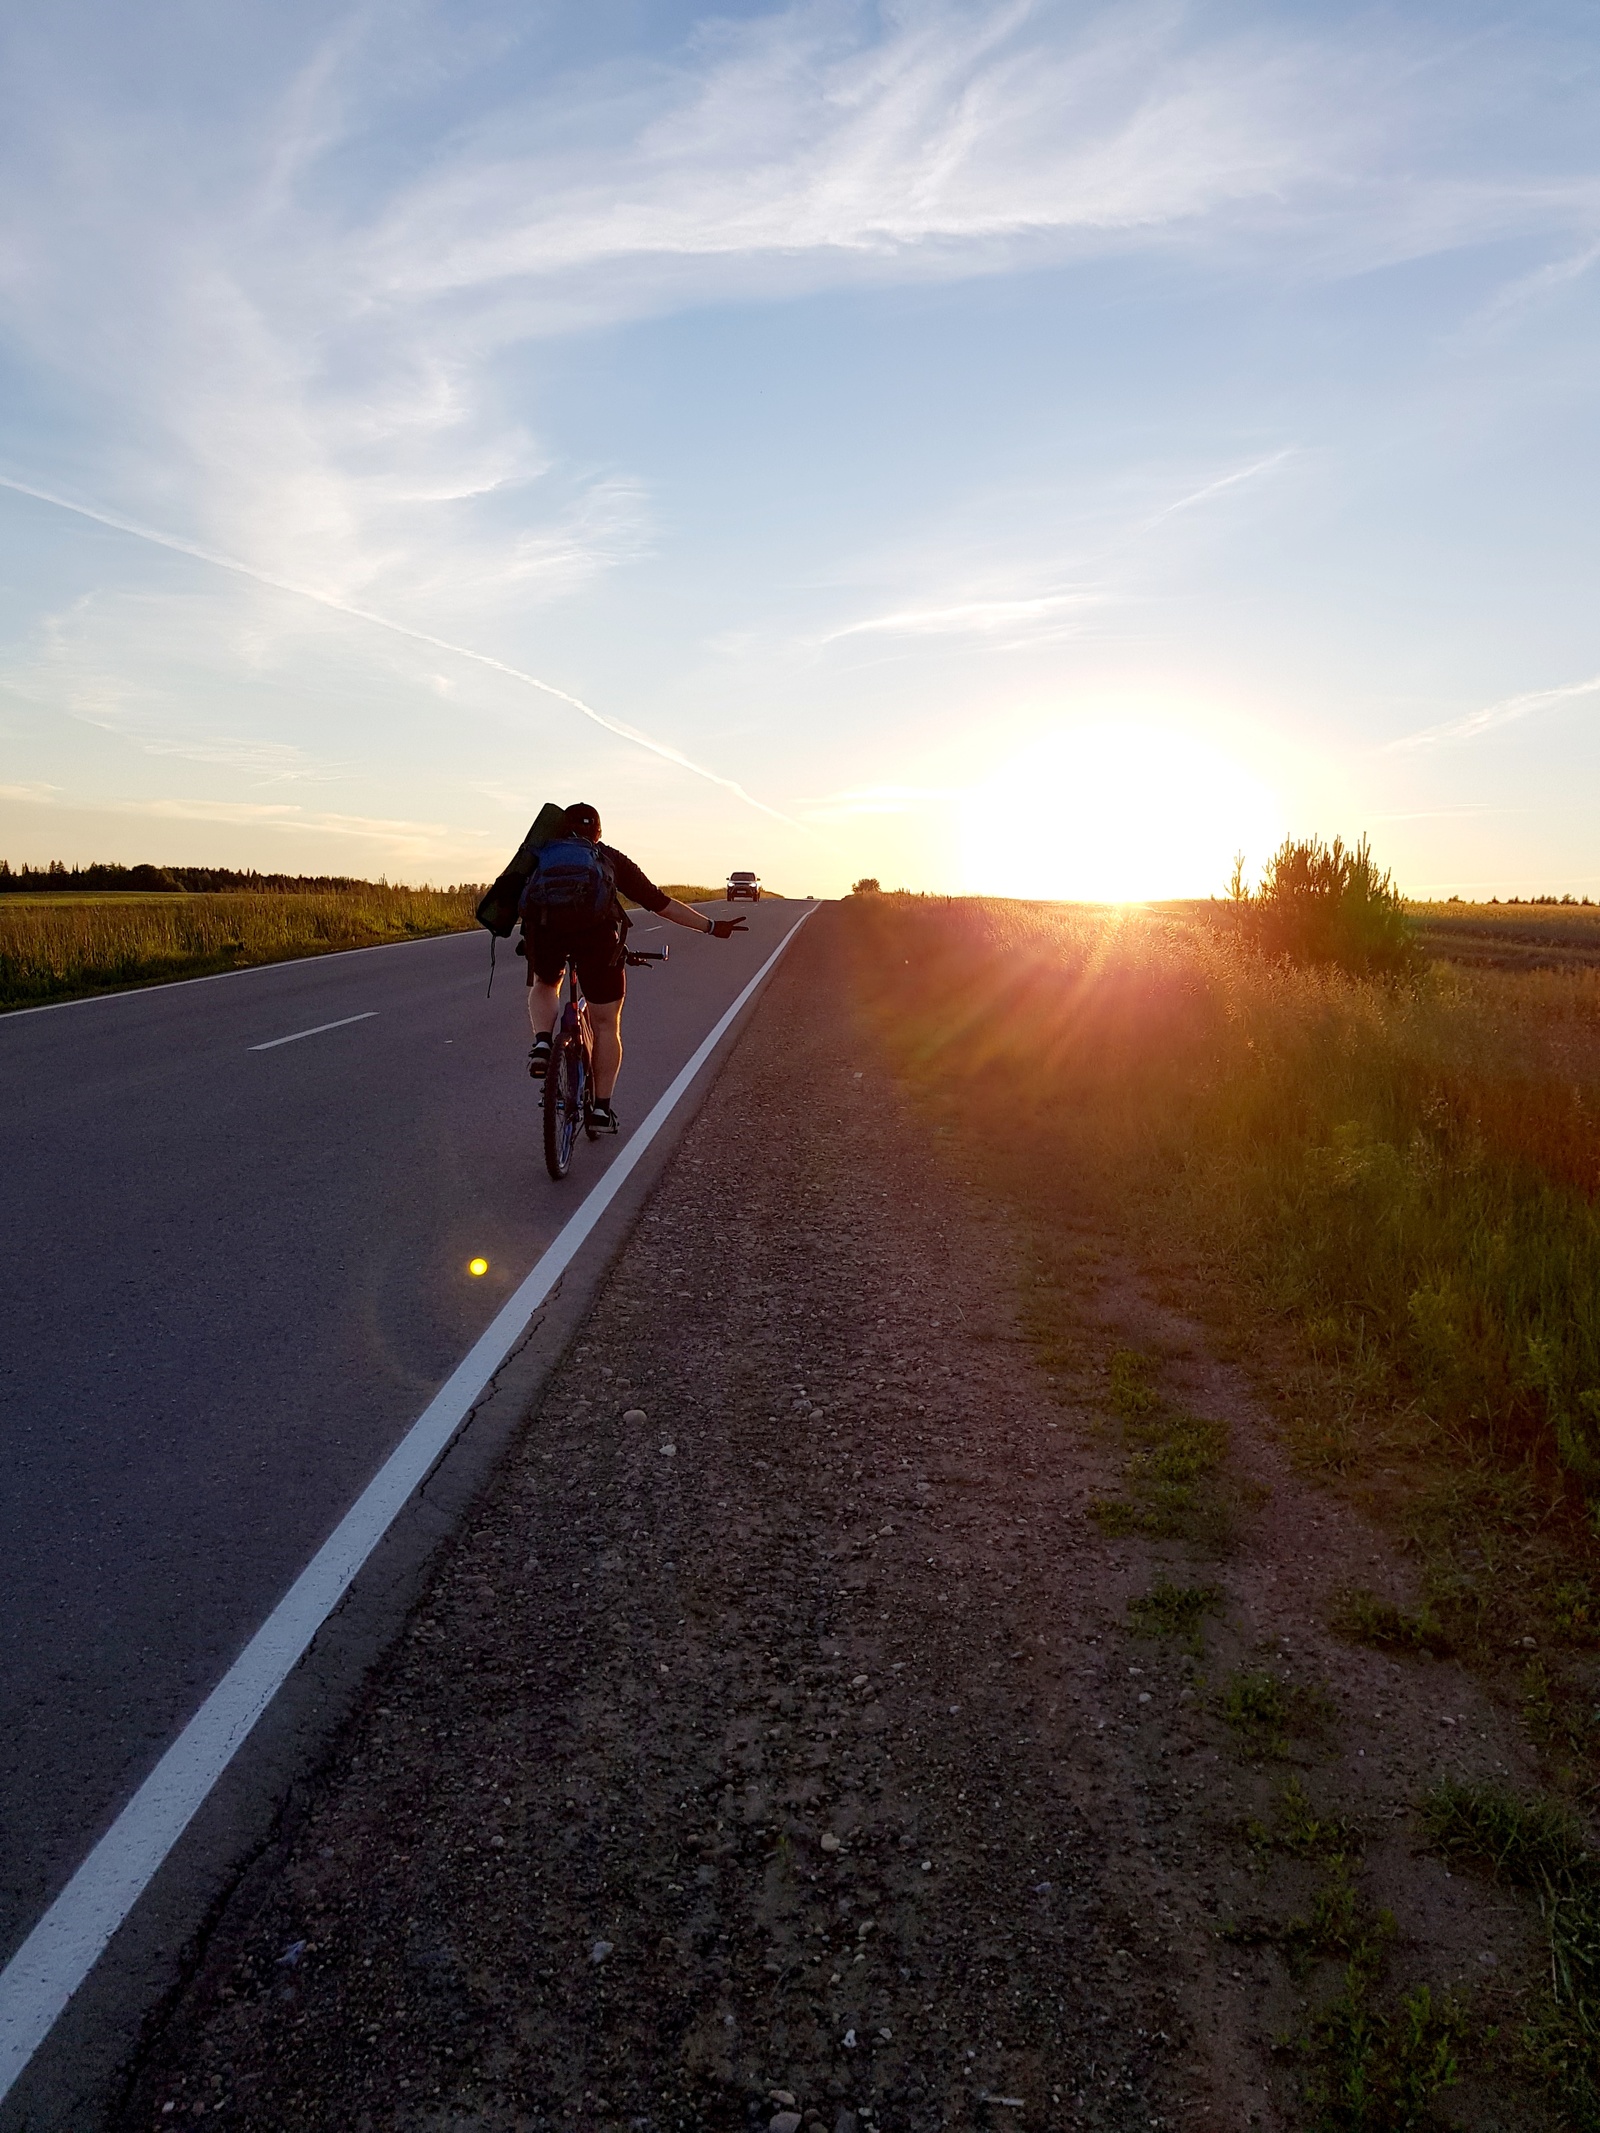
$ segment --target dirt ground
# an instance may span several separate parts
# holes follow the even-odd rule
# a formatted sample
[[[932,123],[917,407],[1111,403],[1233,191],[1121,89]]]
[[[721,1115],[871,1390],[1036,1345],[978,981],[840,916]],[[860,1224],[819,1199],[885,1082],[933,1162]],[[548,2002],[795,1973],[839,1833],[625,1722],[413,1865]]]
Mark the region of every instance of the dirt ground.
[[[192,1988],[139,2070],[122,2123],[140,2129],[200,2118],[269,2133],[724,2129],[1306,2127],[1306,2027],[1334,1972],[1287,1932],[1325,1869],[1271,1838],[1288,1779],[1362,1831],[1358,1888],[1396,1913],[1389,1967],[1454,1994],[1466,2015],[1465,2078],[1442,2108],[1467,2127],[1544,2126],[1541,2103],[1474,2072],[1472,2036],[1517,2021],[1539,1959],[1528,1916],[1499,1892],[1448,1873],[1424,1848],[1411,1806],[1436,1775],[1524,1775],[1516,1733],[1453,1666],[1344,1646],[1325,1627],[1335,1591],[1356,1582],[1403,1600],[1404,1570],[1350,1509],[1293,1476],[1246,1384],[1101,1236],[1066,1238],[1081,1271],[1077,1360],[1045,1371],[1018,1326],[1023,1247],[1004,1211],[966,1192],[838,1004],[838,913],[824,910],[801,937],[691,1130],[565,1363],[281,1848],[218,1923]],[[1220,1551],[1103,1530],[1089,1506],[1119,1484],[1128,1456],[1105,1397],[1113,1349],[1144,1350],[1165,1390],[1228,1427],[1236,1531]],[[1304,1689],[1309,1718],[1292,1741],[1243,1740],[1222,1709],[1229,1672],[1253,1666]],[[1201,1648],[1133,1633],[1127,1607],[1161,1575],[1219,1587]]]

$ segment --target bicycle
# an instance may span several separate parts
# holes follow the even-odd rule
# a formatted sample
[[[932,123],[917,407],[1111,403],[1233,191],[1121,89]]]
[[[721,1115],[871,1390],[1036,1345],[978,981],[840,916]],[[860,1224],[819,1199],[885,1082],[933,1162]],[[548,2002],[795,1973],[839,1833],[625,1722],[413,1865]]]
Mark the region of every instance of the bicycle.
[[[557,984],[558,999],[565,992],[543,1082],[542,1121],[545,1165],[552,1179],[559,1182],[566,1177],[580,1126],[592,1142],[599,1134],[590,1121],[590,1103],[593,1084],[593,1041],[587,1003],[581,991],[573,957],[568,956]],[[668,949],[649,951],[625,951],[624,962],[631,967],[666,962]]]

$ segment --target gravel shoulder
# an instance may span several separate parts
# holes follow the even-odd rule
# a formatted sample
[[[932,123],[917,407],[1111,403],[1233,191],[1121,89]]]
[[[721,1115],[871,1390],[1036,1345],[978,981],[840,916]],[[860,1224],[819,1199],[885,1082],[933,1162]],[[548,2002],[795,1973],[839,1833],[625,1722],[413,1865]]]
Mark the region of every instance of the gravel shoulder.
[[[148,2049],[119,2122],[134,2129],[198,2119],[266,2129],[547,2129],[1065,2127],[1303,2126],[1292,2040],[1317,1984],[1278,1928],[1312,1892],[1314,1867],[1266,1837],[1288,1776],[1367,1829],[1366,1866],[1418,1976],[1469,1998],[1474,2023],[1512,2020],[1539,1952],[1526,1919],[1492,1890],[1447,1874],[1417,1844],[1408,1805],[1438,1772],[1519,1777],[1519,1744],[1464,1674],[1338,1645],[1320,1626],[1341,1582],[1404,1593],[1404,1569],[1350,1508],[1294,1478],[1247,1386],[1104,1240],[1083,1232],[1073,1353],[1044,1359],[1017,1317],[1029,1265],[1005,1210],[967,1191],[833,999],[841,963],[837,912],[823,909],[794,946],[629,1242],[579,1338],[309,1797],[210,1934],[187,1995]],[[1108,1356],[1135,1341],[1171,1392],[1227,1427],[1236,1498],[1233,1535],[1202,1561],[1189,1542],[1108,1531],[1093,1507],[1124,1480],[1128,1454],[1106,1398]],[[1323,1698],[1321,1730],[1253,1755],[1218,1712],[1229,1669],[1270,1663]],[[1219,1597],[1195,1644],[1133,1636],[1127,1607],[1158,1579],[1206,1577]],[[1502,2123],[1469,2081],[1450,2106],[1465,2125]],[[1519,2099],[1504,2124],[1543,2125],[1536,2100]]]

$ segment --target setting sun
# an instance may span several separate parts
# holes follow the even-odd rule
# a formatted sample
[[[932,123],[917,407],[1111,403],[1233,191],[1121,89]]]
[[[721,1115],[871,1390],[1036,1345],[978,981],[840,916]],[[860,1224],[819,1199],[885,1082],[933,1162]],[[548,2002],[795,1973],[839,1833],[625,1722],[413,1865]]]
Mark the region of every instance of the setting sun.
[[[1227,882],[1234,854],[1242,850],[1255,870],[1285,834],[1281,803],[1269,787],[1229,757],[1186,734],[1153,726],[1098,724],[1059,730],[1037,741],[974,789],[962,855],[968,891],[1026,898],[1120,902],[1220,893]]]

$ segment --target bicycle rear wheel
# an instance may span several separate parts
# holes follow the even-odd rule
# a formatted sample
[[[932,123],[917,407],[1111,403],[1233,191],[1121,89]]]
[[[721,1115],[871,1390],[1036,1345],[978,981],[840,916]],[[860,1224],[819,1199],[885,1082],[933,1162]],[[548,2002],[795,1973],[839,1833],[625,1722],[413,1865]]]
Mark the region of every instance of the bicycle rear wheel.
[[[556,1035],[545,1079],[543,1097],[543,1141],[546,1166],[552,1178],[558,1181],[566,1177],[574,1144],[583,1122],[588,1067],[578,1033],[564,1030]]]

